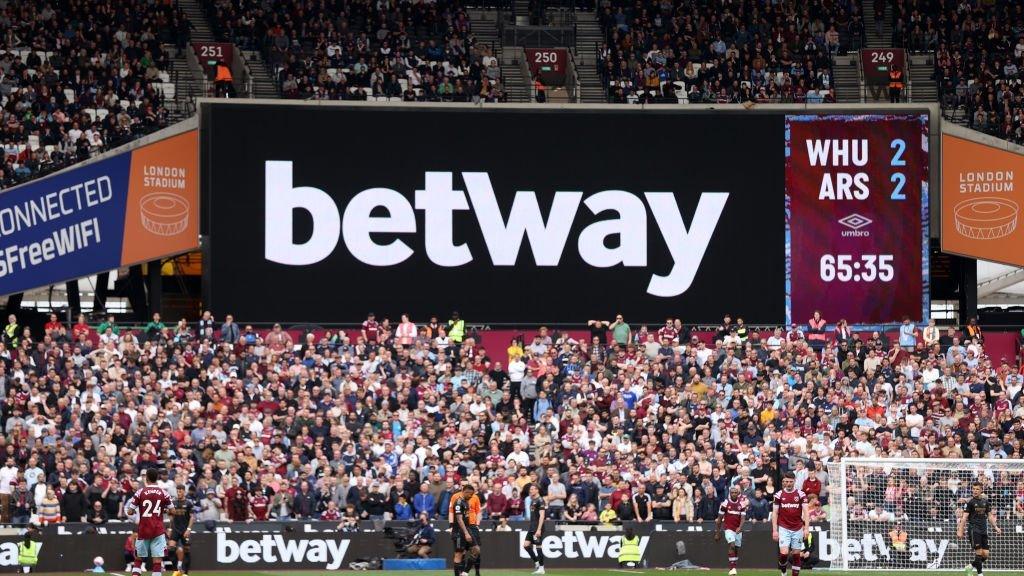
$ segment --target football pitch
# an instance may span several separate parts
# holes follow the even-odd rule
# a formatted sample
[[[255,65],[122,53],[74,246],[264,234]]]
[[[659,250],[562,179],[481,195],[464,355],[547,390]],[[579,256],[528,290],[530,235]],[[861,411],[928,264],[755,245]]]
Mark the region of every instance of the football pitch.
[[[610,567],[606,569],[548,569],[547,574],[551,576],[619,576],[632,574],[641,576],[659,574],[699,574],[705,576],[727,576],[727,569],[703,570],[698,569],[675,571],[670,571],[653,569],[639,570],[618,569]],[[188,576],[332,576],[340,572],[361,573],[348,571],[195,571]],[[963,571],[860,571],[848,572],[820,569],[804,572],[805,576],[816,574],[835,576],[859,576],[895,574],[913,576],[923,576],[927,574],[945,574],[962,575]],[[452,576],[452,570],[396,571],[378,571],[369,571],[369,574],[387,574],[387,576]],[[529,576],[533,570],[527,569],[512,570],[506,569],[481,570],[481,576]],[[739,570],[738,576],[780,576],[777,570],[751,570]],[[989,574],[1001,576],[1024,576],[1024,568],[1020,571],[988,571]],[[47,575],[50,576],[82,576],[80,572]],[[123,572],[114,571],[106,573],[112,576],[125,576]],[[43,576],[42,573],[32,573],[36,576]],[[165,576],[170,576],[170,572],[164,572]]]

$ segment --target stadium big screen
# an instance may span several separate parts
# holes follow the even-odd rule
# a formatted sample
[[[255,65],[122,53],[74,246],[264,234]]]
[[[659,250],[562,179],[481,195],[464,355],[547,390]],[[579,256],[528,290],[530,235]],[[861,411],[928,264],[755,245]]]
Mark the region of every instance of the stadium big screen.
[[[818,309],[829,322],[844,319],[856,324],[888,322],[908,317],[917,321],[928,316],[928,261],[929,215],[928,192],[928,119],[926,115],[786,116],[786,225],[787,308],[793,321],[804,322]]]
[[[570,107],[279,104],[209,101],[201,105],[206,306],[231,311],[244,321],[354,322],[371,310],[383,315],[444,316],[456,309],[471,322],[574,323],[619,312],[633,322],[655,322],[672,315],[697,324],[718,322],[726,310],[755,325],[807,320],[812,309],[821,309],[828,319],[868,324],[922,317],[926,303],[927,189],[927,114],[906,112],[852,117],[789,115],[782,111],[710,110],[696,108]],[[304,298],[273,296],[292,292],[302,285]],[[883,306],[884,301],[898,285],[901,297]]]

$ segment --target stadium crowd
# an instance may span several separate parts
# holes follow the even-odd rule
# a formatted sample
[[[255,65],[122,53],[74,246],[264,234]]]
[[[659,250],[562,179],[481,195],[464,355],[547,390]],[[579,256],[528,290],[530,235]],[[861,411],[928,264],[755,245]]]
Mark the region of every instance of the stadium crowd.
[[[862,40],[865,27],[857,0],[826,2],[803,0],[788,3],[745,0],[734,2],[636,2],[609,0],[598,15],[607,40],[598,50],[598,66],[611,101],[736,103],[747,102],[835,102],[830,57]]]
[[[464,8],[458,0],[440,0],[432,2],[353,2],[306,4],[298,2],[279,2],[268,8],[266,3],[253,0],[206,0],[206,9],[217,36],[247,49],[260,50],[275,73],[283,96],[296,99],[363,100],[380,98],[410,101],[502,102],[506,96],[494,47],[477,41]]]
[[[160,87],[168,80],[168,49],[183,49],[191,31],[187,17],[168,2],[138,2],[134,0],[110,0],[101,4],[59,0],[50,2],[6,2],[0,9],[0,99],[2,106],[0,129],[4,158],[0,173],[0,187],[7,187],[79,161],[167,125],[168,115]]]
[[[900,28],[907,31],[897,42],[906,43],[913,49],[934,50],[934,74],[942,107],[965,122],[969,127],[1018,144],[1024,143],[1024,88],[1021,84],[1021,72],[1024,67],[1024,12],[1018,2],[1003,0],[969,3],[945,3],[946,9],[936,0],[905,0],[896,4]]]
[[[183,484],[195,491],[198,520],[323,519],[351,528],[368,518],[411,519],[422,511],[443,520],[453,491],[465,480],[479,485],[486,518],[518,519],[524,514],[528,484],[538,484],[554,518],[582,521],[704,521],[714,519],[730,485],[738,485],[751,502],[750,520],[766,520],[781,472],[795,472],[798,486],[813,497],[815,518],[826,517],[830,480],[824,463],[849,455],[1022,458],[1024,410],[1021,371],[1015,360],[988,358],[981,329],[973,322],[961,330],[904,324],[897,336],[852,333],[844,324],[826,332],[823,319],[763,333],[727,316],[715,333],[691,332],[676,318],[659,327],[630,326],[623,317],[589,323],[574,336],[543,329],[512,341],[506,350],[485,350],[478,335],[458,315],[417,325],[405,316],[395,322],[370,316],[357,330],[293,334],[276,324],[269,332],[239,325],[229,316],[217,322],[208,311],[197,323],[165,324],[158,314],[142,329],[121,328],[112,318],[92,327],[82,318],[68,327],[55,316],[36,334],[10,315],[0,337],[0,451],[0,521],[103,522],[124,518],[123,504],[144,469],[159,468],[164,482]],[[916,494],[865,481],[863,495],[880,490],[877,501],[887,513],[898,514]],[[999,513],[1024,515],[1024,482],[1005,487],[1013,504]],[[951,513],[933,489],[930,509]]]

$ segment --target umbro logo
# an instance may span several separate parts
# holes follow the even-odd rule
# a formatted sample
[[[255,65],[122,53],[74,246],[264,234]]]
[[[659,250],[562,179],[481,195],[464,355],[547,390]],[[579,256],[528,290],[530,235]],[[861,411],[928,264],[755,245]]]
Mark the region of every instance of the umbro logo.
[[[867,226],[873,223],[871,219],[855,213],[838,220],[839,223],[852,230],[858,230]]]
[[[848,230],[842,230],[841,236],[846,237],[865,237],[870,235],[869,231],[863,229],[874,222],[870,219],[857,213],[853,213],[837,221]]]

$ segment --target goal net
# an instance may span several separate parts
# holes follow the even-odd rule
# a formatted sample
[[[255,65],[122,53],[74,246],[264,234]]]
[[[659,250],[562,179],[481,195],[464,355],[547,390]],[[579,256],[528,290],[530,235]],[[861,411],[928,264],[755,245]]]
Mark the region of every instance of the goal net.
[[[975,481],[981,482],[996,514],[1002,534],[998,536],[992,527],[988,528],[990,556],[985,565],[985,571],[1021,571],[1024,562],[1024,460],[963,460],[872,458],[848,458],[828,464],[828,528],[819,533],[821,560],[830,562],[831,567],[844,570],[963,570],[973,559],[973,550],[967,538],[957,538],[957,522]]]

